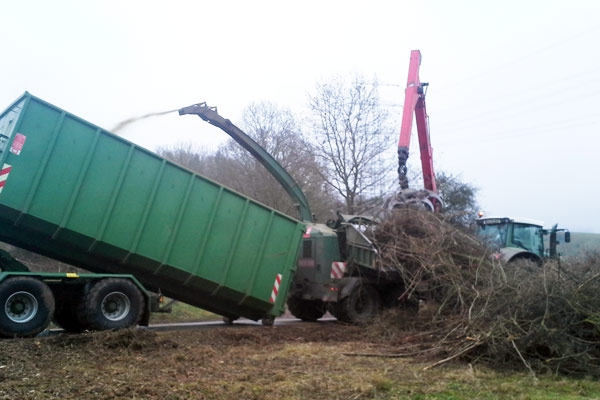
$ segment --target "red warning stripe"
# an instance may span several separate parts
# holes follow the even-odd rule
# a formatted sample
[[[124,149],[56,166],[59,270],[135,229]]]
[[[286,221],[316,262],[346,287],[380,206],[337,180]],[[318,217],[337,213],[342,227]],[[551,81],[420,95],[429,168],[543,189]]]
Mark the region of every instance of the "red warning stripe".
[[[303,235],[303,238],[310,238],[312,229],[312,227],[308,227],[306,231]]]
[[[346,262],[332,262],[331,270],[331,274],[330,275],[332,279],[339,279],[343,277],[345,270],[346,266]]]
[[[11,171],[12,167],[11,165],[5,163],[0,171],[0,194],[4,187],[7,180],[8,176]]]
[[[277,274],[271,295],[270,300],[271,303],[275,303],[277,296],[279,292],[279,288],[281,283],[282,278],[282,274]]]

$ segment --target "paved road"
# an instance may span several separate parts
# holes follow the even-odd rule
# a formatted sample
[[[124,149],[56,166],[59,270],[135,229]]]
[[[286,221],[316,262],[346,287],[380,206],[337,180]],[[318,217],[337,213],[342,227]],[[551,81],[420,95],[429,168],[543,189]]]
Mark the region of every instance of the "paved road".
[[[223,321],[216,321],[193,322],[179,323],[153,324],[149,325],[148,329],[157,331],[189,329],[199,329],[217,326],[227,326]],[[324,323],[331,323],[337,320],[334,318],[323,318],[315,322],[305,322],[295,318],[276,318],[274,324],[278,326],[287,325],[307,324]],[[262,326],[261,322],[241,318],[241,319],[235,321],[232,326]]]
[[[216,320],[214,321],[190,322],[174,323],[150,324],[147,329],[155,331],[187,330],[196,329],[204,329],[219,326],[229,326],[221,320]],[[276,318],[274,324],[275,326],[296,325],[308,324],[331,323],[336,323],[336,318],[325,318],[321,319],[316,322],[305,322],[295,318]],[[230,327],[251,326],[261,327],[262,325],[260,321],[254,321],[242,318],[233,323]],[[63,333],[63,330],[59,328],[49,329],[42,332],[39,336],[51,336]]]

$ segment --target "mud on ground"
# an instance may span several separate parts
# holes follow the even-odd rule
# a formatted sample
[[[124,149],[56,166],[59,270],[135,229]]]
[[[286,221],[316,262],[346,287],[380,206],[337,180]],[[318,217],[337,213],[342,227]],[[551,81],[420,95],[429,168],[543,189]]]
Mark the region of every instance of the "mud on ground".
[[[207,329],[158,332],[141,329],[132,329],[114,332],[99,332],[74,335],[65,334],[31,339],[12,339],[0,341],[0,399],[251,399],[374,398],[378,392],[387,390],[388,379],[414,379],[413,375],[404,378],[407,360],[399,358],[355,357],[355,353],[387,352],[387,348],[364,328],[327,322],[321,323],[269,327],[251,326],[220,326]]]

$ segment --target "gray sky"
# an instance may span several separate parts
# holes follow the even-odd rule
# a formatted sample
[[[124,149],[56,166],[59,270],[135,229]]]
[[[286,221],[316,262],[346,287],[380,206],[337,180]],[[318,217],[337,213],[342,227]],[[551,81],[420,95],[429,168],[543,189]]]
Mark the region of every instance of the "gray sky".
[[[221,115],[237,123],[245,106],[256,101],[267,100],[301,113],[308,93],[319,82],[337,75],[348,76],[356,73],[379,79],[383,101],[399,122],[411,49],[420,49],[422,54],[421,80],[430,83],[427,100],[436,168],[456,175],[479,188],[479,201],[486,214],[528,217],[545,221],[547,227],[555,222],[574,231],[600,233],[600,217],[597,157],[600,140],[600,4],[597,0],[413,1],[246,1],[33,0],[4,2],[0,26],[4,55],[0,68],[0,107],[4,108],[26,91],[109,130],[125,119],[148,113],[175,109],[202,101],[217,106]],[[226,136],[195,117],[171,114],[132,124],[118,133],[148,149],[185,142],[210,147],[224,140]],[[414,135],[411,157],[418,160],[418,146]]]

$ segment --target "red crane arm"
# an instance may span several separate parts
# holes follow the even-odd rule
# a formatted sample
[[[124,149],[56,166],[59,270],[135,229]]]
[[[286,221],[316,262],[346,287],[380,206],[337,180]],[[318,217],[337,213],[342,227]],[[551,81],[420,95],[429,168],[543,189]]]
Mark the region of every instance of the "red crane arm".
[[[405,97],[400,135],[398,146],[398,154],[399,166],[398,170],[401,189],[408,189],[407,169],[406,164],[409,155],[410,141],[413,122],[413,117],[416,117],[416,121],[420,150],[424,184],[424,188],[437,194],[437,188],[433,166],[433,158],[429,130],[428,118],[426,110],[425,95],[424,87],[428,85],[427,83],[421,83],[419,77],[419,70],[421,59],[421,54],[419,50],[413,50],[411,53]]]
[[[426,110],[425,95],[424,93],[420,96],[415,109],[416,123],[420,147],[420,151],[422,170],[423,174],[424,188],[435,193],[438,193],[435,176],[433,165],[433,150],[431,145],[430,136],[429,123]]]

